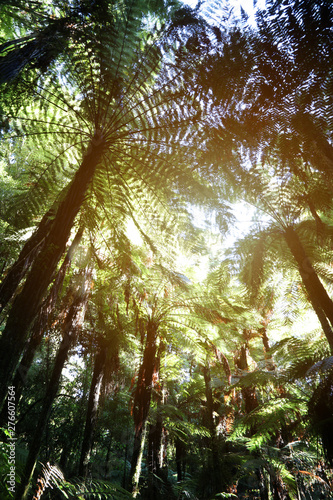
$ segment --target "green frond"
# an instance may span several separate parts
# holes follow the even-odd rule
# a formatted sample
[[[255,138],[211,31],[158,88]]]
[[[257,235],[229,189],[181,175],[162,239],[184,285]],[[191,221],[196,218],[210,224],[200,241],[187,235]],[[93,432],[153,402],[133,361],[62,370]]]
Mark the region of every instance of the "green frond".
[[[259,450],[270,443],[272,438],[278,433],[280,428],[286,426],[291,423],[298,421],[300,412],[306,415],[307,407],[306,401],[299,398],[275,397],[269,401],[261,405],[249,414],[245,416],[240,420],[235,422],[234,430],[228,438],[231,441],[236,440],[240,437],[246,436],[246,433],[252,429],[252,436],[246,440],[246,446],[251,452]]]
[[[58,488],[66,498],[71,498],[81,500],[123,500],[132,498],[131,493],[116,484],[105,481],[92,479],[94,480],[85,481],[81,478],[71,479],[71,481],[67,481]]]
[[[203,426],[201,426],[196,423],[189,422],[188,420],[182,421],[177,421],[166,419],[166,426],[172,434],[180,439],[185,440],[189,438],[198,437],[200,438],[209,437],[209,430]]]
[[[311,342],[306,339],[292,337],[288,337],[276,343],[271,349],[271,353],[278,363],[282,361],[285,375],[290,381],[297,379],[306,377],[307,372],[317,363],[321,363],[326,354],[328,354],[328,347],[324,344],[321,339]],[[316,372],[317,368],[313,371]]]

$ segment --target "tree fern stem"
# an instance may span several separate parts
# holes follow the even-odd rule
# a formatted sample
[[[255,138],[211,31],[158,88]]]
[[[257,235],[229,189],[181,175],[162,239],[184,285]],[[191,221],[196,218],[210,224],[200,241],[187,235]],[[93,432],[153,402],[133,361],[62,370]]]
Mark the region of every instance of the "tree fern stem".
[[[69,38],[75,17],[71,17],[65,17],[58,19],[51,19],[48,26],[41,30],[37,31],[32,35],[8,42],[0,46],[0,50],[5,52],[0,61],[0,84],[10,82],[15,79],[24,68],[33,62],[37,66],[42,66],[47,67],[57,55],[63,52]]]
[[[208,360],[203,367],[203,372],[205,384],[206,408],[204,424],[210,432],[209,448],[208,446],[210,452],[208,458],[208,463],[210,464],[211,474],[210,481],[211,479],[211,487],[214,492],[220,492],[223,488],[223,482],[221,474],[221,465],[218,442],[217,443],[216,426],[214,416],[214,405],[212,385],[210,364]]]
[[[81,325],[83,321],[88,300],[89,279],[86,275],[79,295],[74,300],[65,319],[63,327],[63,338],[57,353],[51,377],[47,389],[33,438],[29,449],[29,453],[22,478],[16,494],[16,500],[25,500],[27,496],[30,482],[33,474],[44,434],[53,402],[57,394],[64,365],[67,360],[69,351],[75,342]]]
[[[289,227],[284,231],[284,236],[290,250],[296,260],[301,277],[311,303],[322,325],[324,333],[330,346],[331,351],[333,352],[333,332],[328,326],[327,321],[323,321],[323,315],[319,312],[321,311],[325,314],[332,327],[333,325],[333,302],[320,280],[310,261],[300,240],[294,228]]]
[[[5,307],[12,297],[21,281],[30,267],[33,261],[42,248],[43,244],[52,224],[52,215],[54,215],[54,207],[52,207],[43,217],[36,231],[32,235],[23,247],[18,258],[7,272],[0,285],[0,312]]]
[[[76,216],[83,202],[84,198],[97,166],[100,162],[105,148],[105,141],[96,135],[91,142],[90,147],[81,164],[69,188],[65,197],[59,206],[51,229],[45,241],[43,248],[36,259],[26,280],[24,287],[13,303],[3,334],[0,340],[0,379],[2,383],[0,389],[0,411],[4,403],[7,392],[7,388],[10,384],[27,340],[30,328],[38,312],[43,299],[56,271],[57,266],[63,254]]]
[[[95,359],[93,375],[90,389],[84,434],[82,445],[79,469],[79,475],[86,478],[93,442],[93,436],[97,420],[97,413],[98,407],[106,360],[106,350],[102,347],[96,355]]]
[[[141,466],[142,447],[146,429],[146,425],[149,412],[151,397],[154,371],[156,360],[157,325],[152,321],[148,321],[147,328],[147,336],[143,359],[142,363],[139,370],[138,379],[134,397],[133,408],[133,414],[135,429],[133,452],[131,464],[131,469],[132,493],[135,498],[138,486],[138,470]]]
[[[33,362],[36,351],[42,340],[45,331],[49,322],[50,313],[54,308],[60,292],[67,271],[70,266],[73,255],[83,235],[83,227],[80,227],[71,245],[55,279],[50,292],[46,299],[43,303],[32,328],[32,332],[20,362],[17,369],[13,380],[13,384],[15,387],[17,404],[20,400],[20,399],[26,380],[28,372]],[[7,415],[6,405],[5,404],[0,415],[0,424],[6,421]]]
[[[148,424],[147,420],[143,423],[143,427],[140,431],[137,441],[138,447],[136,453],[136,458],[133,471],[131,471],[132,481],[132,498],[136,498],[139,493],[139,481],[141,472],[141,468],[143,455],[145,444],[147,429]]]

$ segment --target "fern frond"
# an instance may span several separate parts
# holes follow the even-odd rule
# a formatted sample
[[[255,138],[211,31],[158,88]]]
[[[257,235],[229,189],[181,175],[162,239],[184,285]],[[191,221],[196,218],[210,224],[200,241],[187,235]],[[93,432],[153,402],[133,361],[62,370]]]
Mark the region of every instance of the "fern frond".
[[[84,500],[123,500],[132,498],[131,493],[116,484],[100,480],[95,480],[84,481],[81,477],[62,484],[59,488],[62,493],[68,498]]]
[[[42,470],[40,475],[37,481],[37,486],[35,494],[32,500],[38,500],[43,495],[44,491],[48,488],[59,488],[65,481],[62,471],[56,466],[49,463],[49,462],[45,465],[42,464]]]

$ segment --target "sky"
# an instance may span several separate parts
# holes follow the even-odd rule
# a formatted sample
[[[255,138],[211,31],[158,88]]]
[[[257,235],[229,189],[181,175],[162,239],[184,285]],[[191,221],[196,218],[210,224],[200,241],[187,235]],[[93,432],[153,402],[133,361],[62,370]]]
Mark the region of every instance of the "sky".
[[[243,8],[249,16],[253,19],[254,17],[254,13],[253,0],[230,0],[230,3],[235,6],[235,11],[237,8],[240,12],[240,6],[244,7]],[[257,8],[264,8],[265,2],[265,0],[257,0],[256,5],[257,3]]]
[[[263,9],[265,5],[265,0],[229,0],[230,5],[234,6],[235,13],[240,12],[240,7],[242,7],[249,16],[249,21],[251,24],[255,24],[254,16],[255,10],[253,4],[256,3],[257,8]],[[182,0],[186,3],[192,7],[196,6],[199,0]],[[207,6],[213,0],[204,0]]]

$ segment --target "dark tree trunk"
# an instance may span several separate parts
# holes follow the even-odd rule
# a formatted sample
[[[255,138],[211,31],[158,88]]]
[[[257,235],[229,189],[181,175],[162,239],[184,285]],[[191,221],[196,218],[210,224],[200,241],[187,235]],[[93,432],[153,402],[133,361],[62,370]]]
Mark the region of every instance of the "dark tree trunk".
[[[157,415],[156,422],[149,425],[148,438],[148,486],[147,499],[152,500],[159,498],[159,490],[162,483],[159,483],[159,488],[157,487],[155,477],[157,476],[161,478],[161,473],[160,454],[162,441],[163,427],[162,423],[162,419]]]
[[[260,500],[269,500],[269,491],[267,481],[263,472],[262,468],[261,467],[256,469],[256,475],[258,479],[259,485]]]
[[[177,477],[177,482],[181,481],[185,479],[186,467],[186,447],[184,442],[177,437],[176,436],[175,443],[175,457],[176,461]]]
[[[0,389],[0,410],[4,403],[7,391],[21,356],[32,324],[39,310],[41,302],[54,275],[57,265],[63,254],[76,216],[82,204],[90,182],[102,157],[105,146],[105,141],[97,135],[92,140],[90,147],[65,196],[59,207],[55,218],[42,250],[35,261],[20,294],[16,298],[11,308],[5,329],[0,340],[0,380],[2,381]]]
[[[104,479],[108,479],[107,478],[109,471],[109,462],[111,453],[113,437],[112,438],[112,434],[110,434],[109,443],[108,442],[107,452],[105,460],[105,466],[104,475]]]
[[[161,468],[162,465],[160,460],[162,443],[163,435],[163,425],[161,416],[157,414],[156,423],[149,425],[148,446],[148,470],[151,474],[155,475],[160,476]]]
[[[25,244],[22,249],[16,261],[7,272],[0,285],[0,310],[1,312],[16,292],[18,286],[30,267],[32,263],[42,248],[46,237],[52,225],[52,217],[54,214],[54,206],[43,217],[37,229]]]
[[[42,306],[33,328],[32,334],[26,347],[23,355],[15,374],[13,381],[13,385],[15,388],[16,402],[19,403],[29,370],[32,364],[35,354],[35,353],[41,342],[49,321],[49,315],[52,313],[63,283],[66,273],[71,263],[72,257],[81,239],[84,230],[80,228],[73,241],[70,247],[53,285],[50,293]],[[6,403],[3,407],[0,418],[0,423],[6,421],[7,417]]]
[[[94,369],[90,389],[86,419],[85,429],[82,444],[79,469],[79,475],[85,477],[87,475],[93,441],[93,436],[97,421],[98,403],[99,405],[100,394],[106,360],[106,350],[101,347],[95,358]]]
[[[86,403],[89,396],[90,384],[90,370],[87,369],[83,380],[81,397],[74,414],[72,425],[68,428],[67,433],[61,435],[63,447],[59,463],[60,468],[64,473],[65,476],[73,476],[78,474],[79,458],[77,455],[77,451],[81,446],[83,438],[83,432],[85,421]],[[86,366],[90,365],[89,361]]]
[[[67,271],[71,264],[72,258],[76,249],[79,244],[83,234],[83,228],[80,228],[77,233],[70,247],[52,286],[51,290],[47,298],[42,305],[38,316],[34,324],[32,334],[19,365],[14,378],[13,383],[16,389],[16,395],[17,401],[19,401],[26,379],[29,370],[33,361],[36,350],[40,344],[44,334],[45,330],[48,326],[50,318],[52,314],[60,293]]]
[[[143,432],[145,428],[150,406],[153,380],[153,375],[156,362],[156,346],[157,326],[153,321],[148,321],[147,330],[147,336],[143,359],[142,363],[139,370],[138,380],[134,396],[133,407],[133,415],[135,427],[134,444],[131,465],[131,473],[130,475],[134,494],[135,496],[138,484],[138,469],[142,448]]]
[[[227,377],[229,387],[231,384],[231,376],[232,378],[231,370],[228,359],[227,358],[223,353],[215,347],[214,348],[216,357],[221,364]]]
[[[291,500],[291,498],[287,492],[283,482],[281,478],[275,470],[271,467],[270,468],[269,472],[270,476],[270,487],[273,498],[273,500]]]
[[[269,338],[268,340],[266,325],[258,330],[261,336],[261,337],[263,344],[263,348],[266,366],[264,367],[268,370],[273,370],[275,369],[275,365],[271,354],[270,351]]]
[[[57,353],[53,369],[41,410],[33,439],[32,439],[27,460],[20,484],[17,489],[16,500],[25,500],[27,497],[29,486],[35,467],[39,452],[53,402],[57,394],[64,365],[67,360],[69,351],[74,344],[78,335],[80,326],[82,324],[88,299],[87,288],[88,280],[85,280],[84,286],[81,291],[80,295],[74,300],[65,319],[64,324],[63,339]]]
[[[211,379],[210,368],[208,364],[203,367],[203,372],[205,384],[206,406],[204,424],[208,429],[210,433],[212,439],[215,435],[215,424],[214,419],[213,396],[211,384]]]
[[[288,227],[284,232],[284,236],[289,248],[293,255],[297,263],[299,271],[310,301],[322,325],[324,333],[330,346],[331,351],[333,352],[333,333],[331,328],[333,325],[333,302],[327,293],[317,274],[312,265],[296,232],[292,227]],[[330,326],[324,316],[324,314],[330,323]]]
[[[205,384],[206,406],[205,426],[208,428],[210,435],[209,457],[208,470],[210,471],[211,489],[214,494],[222,491],[223,487],[222,471],[221,467],[217,437],[216,432],[216,427],[214,417],[214,405],[212,388],[210,367],[208,363],[203,369]]]
[[[256,408],[258,407],[258,403],[255,388],[251,387],[241,388],[241,392],[244,403],[244,409],[246,414],[248,414]],[[238,356],[235,360],[235,364],[240,370],[248,372],[249,370],[247,358],[247,353],[248,331],[244,329],[243,333],[245,344],[241,348]],[[252,433],[256,430],[252,429]]]
[[[165,403],[162,386],[156,381],[154,384],[155,389],[154,394],[154,399],[157,404],[155,421],[150,422],[148,437],[148,486],[147,499],[155,500],[167,497],[171,499],[175,497],[170,483],[168,479],[168,471],[166,459],[166,454],[167,438],[165,429],[163,424],[162,413],[162,405]],[[165,347],[161,341],[156,363],[155,374],[159,373],[161,355]]]
[[[42,69],[46,69],[53,59],[63,52],[67,44],[71,31],[70,27],[74,20],[68,17],[57,19],[50,19],[50,24],[43,29],[38,31],[31,35],[17,40],[13,40],[0,45],[0,52],[5,53],[0,58],[0,84],[14,80],[25,67],[33,63],[35,67]]]

